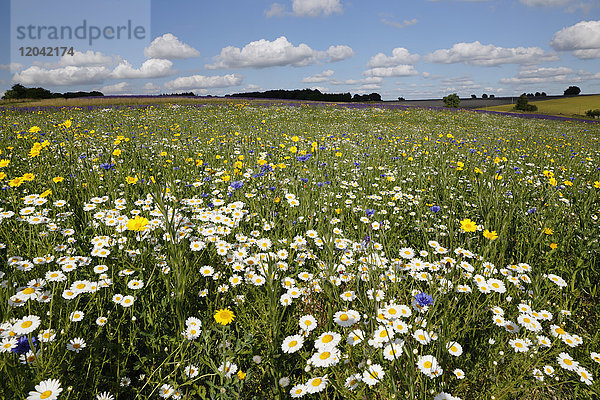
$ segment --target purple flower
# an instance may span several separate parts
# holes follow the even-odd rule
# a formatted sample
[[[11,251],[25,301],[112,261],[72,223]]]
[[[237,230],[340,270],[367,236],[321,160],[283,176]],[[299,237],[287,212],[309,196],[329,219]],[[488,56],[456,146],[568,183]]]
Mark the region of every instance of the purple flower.
[[[423,292],[421,292],[415,296],[415,299],[418,305],[422,307],[428,306],[433,303],[433,297]]]
[[[297,161],[304,162],[308,160],[308,159],[313,155],[309,153],[309,154],[298,156],[297,157]]]
[[[435,213],[439,212],[441,209],[441,207],[437,205],[435,205],[431,207],[430,210]]]
[[[365,212],[366,214],[369,218],[373,216],[375,214],[375,210],[373,209],[367,209]]]
[[[243,181],[232,181],[230,185],[230,186],[235,190],[239,189],[243,187]]]
[[[535,214],[537,212],[537,208],[535,207],[530,208],[527,212],[529,214]]]
[[[110,163],[106,162],[108,163],[102,163],[98,166],[102,169],[107,171],[113,169],[114,169],[115,165],[114,163]]]
[[[24,354],[28,352],[31,349],[29,341],[27,336],[20,336],[18,340],[17,346],[11,350],[13,352],[19,354]],[[31,337],[31,342],[34,346],[36,343],[36,339],[35,337]]]

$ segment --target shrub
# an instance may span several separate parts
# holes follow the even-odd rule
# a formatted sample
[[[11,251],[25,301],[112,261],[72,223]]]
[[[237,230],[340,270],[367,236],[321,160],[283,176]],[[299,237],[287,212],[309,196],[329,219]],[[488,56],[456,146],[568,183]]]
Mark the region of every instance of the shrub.
[[[600,118],[600,109],[595,109],[593,110],[591,109],[586,111],[586,116],[593,118]]]
[[[528,103],[527,95],[523,94],[522,94],[519,98],[514,108],[515,110],[526,111],[537,111],[537,106]]]
[[[443,98],[444,105],[447,107],[454,108],[458,108],[460,105],[460,99],[456,93],[447,96]]]
[[[581,90],[579,87],[575,86],[569,86],[564,92],[564,94],[565,96],[570,95],[579,95],[581,91]]]

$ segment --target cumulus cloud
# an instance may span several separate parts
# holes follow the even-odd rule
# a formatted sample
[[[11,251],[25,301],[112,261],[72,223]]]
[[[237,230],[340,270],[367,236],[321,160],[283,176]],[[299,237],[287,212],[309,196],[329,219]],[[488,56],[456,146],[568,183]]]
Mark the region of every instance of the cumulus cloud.
[[[387,56],[383,53],[379,53],[372,57],[367,64],[367,67],[371,68],[384,67],[389,67],[401,65],[406,64],[414,64],[419,61],[420,57],[418,54],[411,54],[407,49],[399,47],[392,50],[392,56]]]
[[[130,63],[125,60],[120,63],[112,72],[111,77],[117,79],[156,78],[170,75],[175,72],[171,69],[173,64],[170,60],[162,59],[150,59],[145,61],[139,69],[133,68]]]
[[[418,73],[412,65],[400,65],[392,67],[378,67],[369,69],[363,72],[363,75],[371,77],[396,77],[417,75]]]
[[[453,45],[451,49],[439,49],[425,56],[425,60],[429,62],[449,64],[456,63],[463,63],[480,66],[496,66],[504,64],[536,64],[542,62],[555,61],[559,59],[555,53],[549,53],[538,47],[527,47],[505,48],[492,45],[483,45],[478,41],[468,43],[458,43]]]
[[[147,82],[147,83],[143,85],[142,90],[147,93],[158,93],[160,90],[160,86],[157,85],[151,82]]]
[[[410,20],[404,20],[401,22],[392,21],[382,17],[381,21],[383,24],[397,28],[401,29],[410,26],[414,25],[418,23],[418,20],[414,18]]]
[[[59,66],[111,66],[114,62],[113,58],[104,54],[100,52],[96,52],[89,50],[84,53],[76,50],[72,56],[67,54],[62,56],[58,63]]]
[[[302,79],[302,82],[307,83],[317,83],[326,82],[330,80],[334,73],[334,71],[332,70],[326,70],[322,72]]]
[[[348,46],[344,45],[340,45],[336,46],[330,46],[326,52],[326,56],[329,57],[328,62],[335,62],[343,60],[350,57],[354,56],[354,52],[352,48]]]
[[[311,17],[316,17],[322,15],[326,16],[335,13],[343,13],[342,5],[340,4],[340,0],[293,0],[292,7],[293,11],[296,16]]]
[[[262,68],[276,66],[284,66],[288,65],[297,66],[304,66],[312,64],[321,59],[328,59],[329,62],[339,61],[345,58],[352,56],[354,53],[350,47],[342,45],[336,46],[330,46],[327,51],[317,51],[302,43],[296,46],[289,42],[285,36],[281,36],[273,41],[263,39],[251,42],[241,49],[233,46],[228,46],[222,49],[220,54],[214,57],[213,56],[214,64],[205,65],[207,69],[228,69],[251,68]]]
[[[368,77],[361,79],[336,80],[333,80],[329,83],[336,85],[352,85],[350,86],[359,85],[373,85],[381,83],[384,79],[381,77],[376,77],[372,76],[374,77]]]
[[[188,45],[180,41],[177,37],[170,33],[167,33],[156,38],[151,42],[150,46],[144,49],[144,54],[147,58],[162,59],[184,59],[188,58],[199,57],[200,55],[199,51]]]
[[[101,92],[105,94],[117,94],[132,93],[135,89],[133,85],[131,85],[126,82],[122,82],[111,85],[109,85],[103,86],[100,90]]]
[[[551,82],[555,82],[564,83],[578,80],[573,77],[574,71],[570,68],[565,67],[549,68],[543,68],[534,67],[522,69],[514,78],[504,78],[500,79],[500,83],[504,84],[515,85],[540,84]]]
[[[38,86],[42,85],[55,86],[83,85],[88,84],[100,83],[109,76],[110,70],[103,66],[87,66],[82,67],[76,66],[68,66],[60,68],[47,69],[37,66],[32,66],[13,76],[12,81],[16,83],[20,83],[26,85],[34,85]]]
[[[286,11],[284,6],[278,3],[273,3],[269,9],[264,11],[267,18],[284,16],[290,14]]]
[[[554,34],[550,44],[555,50],[564,51],[572,51],[575,56],[581,59],[585,59],[600,58],[600,21],[582,21],[574,25],[562,29]]]
[[[166,89],[196,89],[219,88],[237,86],[241,84],[243,80],[242,76],[235,74],[228,74],[221,76],[210,76],[196,75],[176,78],[176,79],[165,83],[164,85]]]

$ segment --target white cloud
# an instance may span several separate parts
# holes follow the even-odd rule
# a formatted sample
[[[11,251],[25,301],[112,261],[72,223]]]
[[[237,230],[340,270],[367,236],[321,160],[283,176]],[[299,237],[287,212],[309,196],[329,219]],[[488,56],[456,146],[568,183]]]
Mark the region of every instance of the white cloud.
[[[251,42],[241,49],[236,47],[230,46],[223,48],[218,56],[213,57],[214,63],[204,66],[208,69],[266,68],[266,67],[290,65],[295,66],[304,66],[312,64],[318,60],[328,58],[330,62],[335,62],[353,55],[353,51],[350,47],[342,45],[336,46],[330,46],[327,51],[317,51],[302,43],[296,46],[289,42],[285,36],[281,36],[273,41],[263,39]]]
[[[410,26],[414,25],[418,23],[418,20],[414,18],[410,20],[403,20],[403,22],[398,22],[389,20],[385,18],[382,18],[381,21],[383,24],[397,28],[401,29]]]
[[[368,90],[377,90],[381,88],[381,85],[377,84],[364,84],[356,88],[357,91]]]
[[[419,61],[420,57],[418,54],[412,54],[406,49],[401,47],[393,49],[391,58],[387,56],[383,53],[379,53],[372,57],[367,64],[367,67],[371,68],[384,67],[389,67],[401,65],[406,64],[413,64]]]
[[[111,77],[117,79],[155,78],[167,76],[173,73],[172,67],[173,63],[169,60],[163,59],[150,59],[145,61],[139,69],[133,68],[130,63],[125,60],[120,63],[112,72]]]
[[[302,82],[307,83],[315,83],[326,82],[331,80],[331,76],[334,74],[334,70],[326,70],[322,72],[302,79]]]
[[[118,94],[131,93],[135,89],[133,85],[131,85],[126,82],[121,82],[116,84],[104,86],[99,90],[104,94]]]
[[[287,15],[290,14],[286,11],[284,6],[278,3],[273,3],[269,9],[264,11],[267,18],[276,17]]]
[[[373,77],[369,77],[361,79],[336,80],[332,80],[330,84],[339,85],[362,85],[377,84],[382,82],[384,78],[376,76],[371,76]]]
[[[114,61],[112,57],[105,55],[100,52],[96,52],[89,50],[84,53],[76,50],[72,56],[67,54],[62,56],[58,63],[59,66],[108,66],[112,65]]]
[[[354,52],[352,48],[348,46],[344,45],[340,45],[336,46],[330,46],[326,53],[329,58],[328,62],[335,62],[340,61],[353,56]]]
[[[555,50],[566,51],[572,51],[575,56],[581,59],[600,58],[600,21],[582,21],[574,25],[565,28],[555,33],[550,44]]]
[[[177,37],[170,33],[167,33],[156,38],[151,42],[150,46],[144,49],[144,54],[147,58],[162,59],[184,59],[188,58],[199,57],[200,55],[199,51],[186,44],[181,42]]]
[[[258,91],[262,89],[261,86],[254,84],[248,84],[244,89],[243,87],[242,92],[249,92]]]
[[[23,65],[19,63],[13,62],[12,62],[8,64],[0,64],[0,70],[10,70],[14,71],[19,70],[23,68]]]
[[[14,75],[12,79],[15,83],[20,83],[26,85],[37,85],[60,86],[78,85],[87,84],[100,83],[109,76],[110,70],[103,66],[80,67],[74,66],[68,66],[60,68],[50,69],[45,69],[38,66],[32,66]]]
[[[160,90],[160,86],[156,85],[155,84],[151,82],[147,82],[147,83],[143,85],[142,90],[147,93],[152,93],[150,94],[158,93]]]
[[[316,17],[322,14],[326,16],[335,13],[342,13],[343,10],[339,0],[293,0],[292,8],[295,15],[299,16]]]
[[[363,75],[373,77],[393,77],[408,76],[417,75],[418,73],[412,65],[400,65],[393,67],[382,67],[372,68],[367,70],[363,72]]]
[[[478,41],[470,43],[458,43],[453,45],[451,49],[439,49],[425,56],[425,60],[429,62],[449,64],[454,63],[463,63],[480,66],[495,66],[505,64],[536,64],[541,62],[554,61],[559,59],[557,55],[553,53],[548,53],[539,47],[527,47],[505,48],[492,45],[483,45]]]
[[[165,83],[164,87],[168,89],[195,89],[218,88],[237,86],[241,84],[243,79],[242,76],[235,74],[228,74],[223,76],[210,76],[196,75],[176,78],[176,79]]]
[[[499,82],[503,84],[516,85],[544,84],[552,82],[564,83],[580,81],[581,79],[573,77],[574,71],[570,68],[565,67],[549,68],[540,68],[535,67],[523,69],[513,78],[502,78]]]

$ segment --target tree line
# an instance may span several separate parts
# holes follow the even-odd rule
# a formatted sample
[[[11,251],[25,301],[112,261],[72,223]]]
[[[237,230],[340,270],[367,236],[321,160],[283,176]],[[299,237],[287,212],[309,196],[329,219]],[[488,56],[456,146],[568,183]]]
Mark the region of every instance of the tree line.
[[[12,88],[6,91],[2,98],[3,99],[39,99],[62,98],[94,97],[103,96],[103,93],[97,91],[85,92],[81,91],[75,92],[56,93],[40,87],[34,88],[29,88],[19,84],[14,84]]]
[[[235,93],[225,97],[248,98],[281,99],[288,100],[304,100],[317,101],[340,102],[367,102],[371,101],[377,102],[382,101],[381,95],[377,93],[365,94],[361,95],[357,94],[353,96],[349,93],[322,93],[317,89],[306,89],[286,90],[281,89],[277,90],[270,90],[262,92],[253,92]]]

